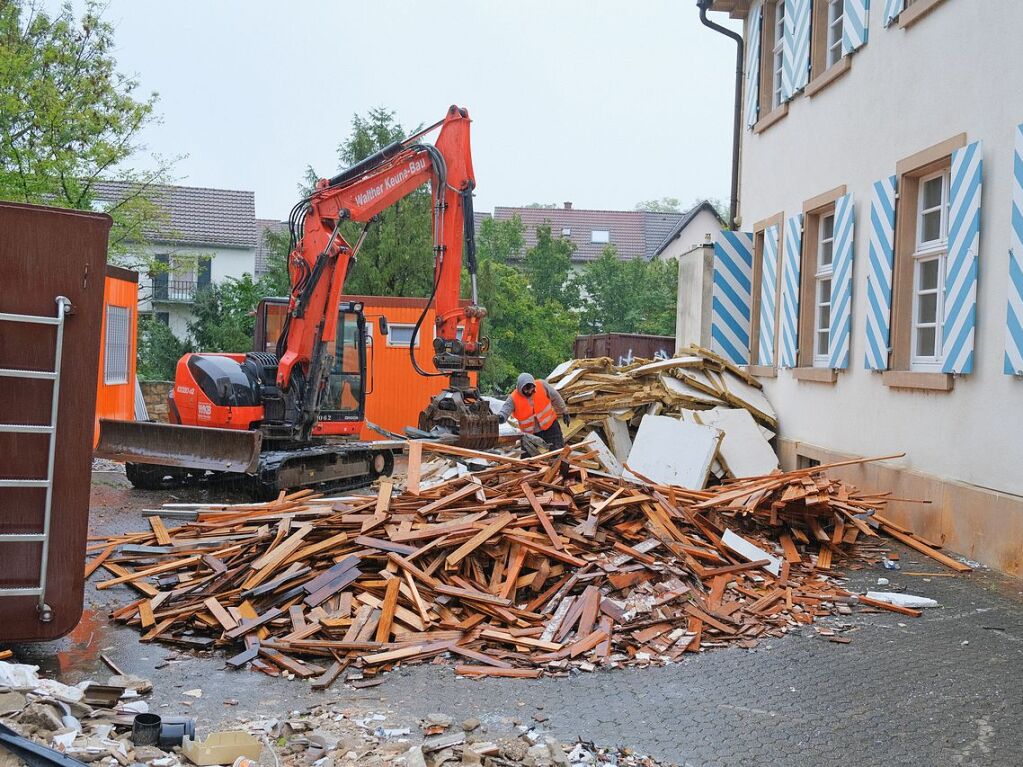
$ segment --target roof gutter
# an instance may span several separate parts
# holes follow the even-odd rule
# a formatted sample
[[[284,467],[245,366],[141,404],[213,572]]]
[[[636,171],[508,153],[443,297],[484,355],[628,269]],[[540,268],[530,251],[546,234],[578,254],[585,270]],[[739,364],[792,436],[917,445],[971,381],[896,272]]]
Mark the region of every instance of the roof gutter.
[[[729,227],[733,230],[737,229],[738,203],[739,161],[741,126],[741,110],[743,83],[744,43],[742,36],[708,19],[706,13],[712,4],[713,0],[697,0],[701,21],[705,26],[730,38],[736,42],[736,67],[734,91],[732,153],[731,184],[730,200]]]

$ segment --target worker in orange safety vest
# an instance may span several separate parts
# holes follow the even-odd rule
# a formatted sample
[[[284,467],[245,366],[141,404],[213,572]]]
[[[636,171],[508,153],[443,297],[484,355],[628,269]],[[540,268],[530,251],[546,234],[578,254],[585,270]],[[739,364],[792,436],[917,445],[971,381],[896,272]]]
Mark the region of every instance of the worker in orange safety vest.
[[[558,391],[543,380],[536,381],[531,374],[523,372],[518,377],[516,387],[503,405],[498,415],[500,423],[504,423],[513,415],[521,431],[539,436],[553,449],[564,447],[564,439],[557,417],[561,417],[566,425],[570,422],[566,404]]]

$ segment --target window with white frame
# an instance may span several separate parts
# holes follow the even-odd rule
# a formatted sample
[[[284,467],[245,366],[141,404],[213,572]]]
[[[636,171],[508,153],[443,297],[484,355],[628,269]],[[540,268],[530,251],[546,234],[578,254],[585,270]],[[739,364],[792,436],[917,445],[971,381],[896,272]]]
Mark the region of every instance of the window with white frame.
[[[389,333],[387,337],[387,346],[392,347],[406,347],[410,346],[415,328],[414,324],[399,324],[391,323],[389,326]],[[415,347],[419,348],[422,332],[415,337]]]
[[[818,230],[817,257],[815,273],[814,308],[813,365],[817,367],[827,367],[829,363],[829,356],[831,321],[832,280],[833,274],[834,236],[835,214],[831,212],[820,217]]]
[[[828,0],[827,10],[826,55],[826,67],[830,67],[842,59],[842,49],[844,14],[844,0]]]
[[[916,241],[913,256],[913,289],[910,370],[940,371],[942,363],[942,327],[946,253],[948,240],[949,171],[943,170],[920,179],[917,204]]]
[[[104,350],[104,383],[110,385],[128,383],[129,369],[130,334],[130,308],[120,306],[108,305],[106,315],[106,328]]]
[[[591,230],[591,243],[598,244],[604,244],[609,243],[609,230]]]
[[[776,108],[782,104],[782,80],[784,65],[783,45],[784,37],[784,27],[785,5],[784,0],[779,0],[775,6],[775,16],[773,34],[772,63],[772,85],[771,108]]]

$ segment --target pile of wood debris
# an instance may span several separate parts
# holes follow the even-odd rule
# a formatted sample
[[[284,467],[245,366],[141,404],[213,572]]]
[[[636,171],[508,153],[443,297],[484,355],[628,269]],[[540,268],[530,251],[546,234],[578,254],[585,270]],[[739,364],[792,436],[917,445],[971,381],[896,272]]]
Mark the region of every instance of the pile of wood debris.
[[[419,484],[422,442],[413,442],[406,491],[392,497],[390,482],[382,483],[377,496],[325,500],[302,491],[268,503],[198,508],[194,520],[168,530],[160,516],[150,516],[151,530],[112,537],[95,545],[87,573],[104,566],[114,577],[97,584],[101,590],[127,583],[140,597],[114,612],[113,617],[142,631],[142,640],[228,651],[230,666],[313,679],[313,687],[324,688],[344,674],[356,687],[373,685],[379,673],[400,663],[454,656],[460,675],[538,678],[543,673],[675,661],[687,653],[734,643],[747,648],[858,602],[913,615],[918,612],[856,596],[837,584],[831,565],[872,556],[863,543],[886,533],[957,570],[969,569],[881,515],[886,503],[884,494],[864,494],[826,475],[827,466],[774,474],[697,491],[625,480],[597,471],[596,451],[577,446],[531,460],[484,454],[495,466],[423,489]],[[425,449],[465,454],[473,451],[435,444]]]
[[[633,450],[662,452],[657,441],[665,438],[691,445],[695,454],[686,457],[690,474],[683,478],[652,469],[647,476],[697,489],[704,487],[711,473],[720,479],[763,475],[778,467],[777,459],[769,444],[777,427],[777,416],[757,380],[709,350],[693,346],[680,350],[673,359],[639,360],[617,367],[610,358],[578,359],[563,362],[546,378],[565,398],[572,419],[565,436],[572,441],[584,440],[600,452],[602,468],[614,474],[622,474],[626,463],[633,468],[637,460]],[[655,417],[668,417],[685,425],[666,422]],[[679,433],[663,434],[665,429]]]

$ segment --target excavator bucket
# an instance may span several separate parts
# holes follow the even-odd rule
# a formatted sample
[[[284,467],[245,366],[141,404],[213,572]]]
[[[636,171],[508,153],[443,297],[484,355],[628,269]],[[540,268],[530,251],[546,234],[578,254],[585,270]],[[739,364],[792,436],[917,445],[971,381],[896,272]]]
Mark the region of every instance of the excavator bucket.
[[[188,469],[245,473],[254,473],[258,467],[262,437],[260,432],[254,431],[199,427],[147,422],[100,419],[100,438],[95,453],[97,457],[126,462],[150,464]]]

